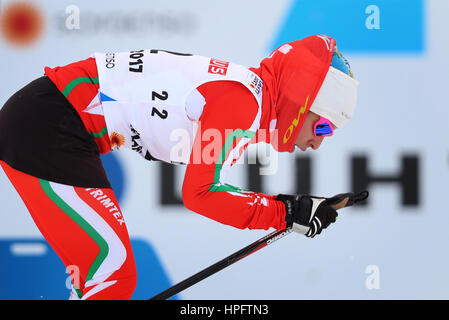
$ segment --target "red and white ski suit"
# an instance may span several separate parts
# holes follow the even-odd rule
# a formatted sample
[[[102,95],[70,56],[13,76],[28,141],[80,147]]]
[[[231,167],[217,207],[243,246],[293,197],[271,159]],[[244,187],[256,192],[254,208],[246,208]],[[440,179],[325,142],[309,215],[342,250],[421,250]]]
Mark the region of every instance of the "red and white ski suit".
[[[280,151],[292,151],[295,138],[320,87],[330,63],[334,42],[331,38],[312,37],[302,43],[298,41],[275,51],[256,68],[246,69],[240,66],[209,58],[194,58],[201,74],[190,77],[179,77],[191,57],[165,52],[140,50],[119,54],[102,54],[62,67],[46,68],[44,72],[75,109],[88,133],[96,143],[99,153],[104,154],[121,147],[131,148],[148,160],[157,159],[168,162],[178,162],[187,164],[182,190],[183,202],[188,209],[222,223],[242,229],[280,229],[285,227],[285,207],[275,196],[245,190],[225,183],[225,171],[232,167],[248,145],[260,141],[258,133],[264,130],[268,134],[265,142],[273,144]],[[136,284],[136,268],[124,219],[112,189],[99,184],[77,185],[68,179],[33,175],[32,170],[17,170],[12,162],[0,161],[1,165],[22,198],[41,232],[66,265],[79,266],[80,279],[73,279],[74,287],[72,297],[84,299],[130,299]],[[181,127],[188,133],[193,134],[189,153],[178,161],[172,160],[170,152],[175,144],[163,130]],[[171,64],[180,62],[164,73],[160,64],[169,62],[144,60],[152,55],[166,57]],[[298,114],[298,108],[308,100],[310,105]],[[122,76],[127,70],[130,77],[124,80]],[[186,109],[179,108],[185,101]],[[164,85],[173,86],[166,90]]]

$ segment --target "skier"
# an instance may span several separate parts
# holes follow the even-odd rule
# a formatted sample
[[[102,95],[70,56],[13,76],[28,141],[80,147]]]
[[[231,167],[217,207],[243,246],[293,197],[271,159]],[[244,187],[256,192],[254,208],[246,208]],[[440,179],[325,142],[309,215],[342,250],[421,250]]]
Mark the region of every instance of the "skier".
[[[0,164],[22,199],[41,233],[66,265],[79,267],[79,278],[72,277],[73,285],[70,299],[130,299],[136,286],[136,268],[124,217],[98,155],[122,148],[130,148],[146,159],[187,165],[182,190],[183,204],[189,209],[219,222],[242,229],[280,229],[288,227],[309,237],[314,237],[336,220],[337,213],[329,204],[329,198],[300,195],[270,195],[244,190],[226,183],[226,175],[248,145],[263,141],[271,144],[278,152],[293,152],[296,147],[304,151],[308,148],[318,149],[324,138],[331,136],[351,118],[356,102],[358,82],[354,79],[349,65],[337,48],[335,40],[325,35],[316,35],[284,44],[275,50],[254,69],[221,60],[161,50],[140,50],[117,53],[96,53],[92,57],[61,67],[45,68],[45,75],[31,82],[12,96],[0,111]]]

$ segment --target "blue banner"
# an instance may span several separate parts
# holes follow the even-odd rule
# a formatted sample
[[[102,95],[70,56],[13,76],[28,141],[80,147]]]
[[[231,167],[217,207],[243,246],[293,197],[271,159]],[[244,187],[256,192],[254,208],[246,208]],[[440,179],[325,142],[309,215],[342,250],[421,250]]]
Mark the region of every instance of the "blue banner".
[[[281,24],[270,51],[284,43],[303,38],[313,34],[327,34],[335,39],[340,49],[345,52],[370,53],[421,53],[425,51],[425,0],[322,0],[318,1],[312,0],[297,0],[292,2],[291,6]]]

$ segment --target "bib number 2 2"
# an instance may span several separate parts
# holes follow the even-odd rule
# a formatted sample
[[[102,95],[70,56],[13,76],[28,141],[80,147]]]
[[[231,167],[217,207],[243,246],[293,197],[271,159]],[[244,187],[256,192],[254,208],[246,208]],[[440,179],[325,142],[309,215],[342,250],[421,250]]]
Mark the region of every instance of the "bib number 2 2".
[[[156,99],[164,101],[168,98],[168,94],[167,91],[162,91],[161,93],[155,92],[157,91],[152,91],[151,97],[154,102]],[[151,116],[155,116],[156,115],[160,117],[162,119],[166,119],[168,115],[168,112],[164,109],[162,109],[162,111],[159,110],[155,107],[152,108]]]

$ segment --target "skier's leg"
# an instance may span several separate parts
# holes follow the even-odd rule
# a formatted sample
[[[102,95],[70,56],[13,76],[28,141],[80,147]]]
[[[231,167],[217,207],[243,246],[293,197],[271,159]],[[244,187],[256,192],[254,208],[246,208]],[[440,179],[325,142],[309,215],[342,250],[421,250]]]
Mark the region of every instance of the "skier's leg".
[[[4,162],[0,161],[1,166],[21,197],[40,231],[71,273],[73,284],[72,298],[91,299],[130,299],[135,289],[137,276],[133,254],[126,226],[113,190],[108,188],[84,188],[61,184],[37,178],[14,169]]]

